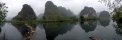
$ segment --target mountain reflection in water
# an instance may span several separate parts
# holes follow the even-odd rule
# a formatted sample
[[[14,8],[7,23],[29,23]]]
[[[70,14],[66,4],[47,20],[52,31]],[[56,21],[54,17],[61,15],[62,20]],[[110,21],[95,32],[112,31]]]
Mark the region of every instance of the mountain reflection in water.
[[[85,30],[85,32],[95,31],[93,30],[95,30],[97,25],[97,21],[95,20],[89,20],[91,21],[86,21],[82,23],[81,24],[81,28]]]
[[[46,34],[46,36],[47,40],[54,40],[56,36],[65,34],[66,32],[71,30],[73,27],[73,25],[68,23],[57,23],[59,22],[54,23],[50,22],[52,23],[44,23],[43,26],[45,30]]]
[[[109,40],[122,40],[122,31],[121,24],[114,26],[113,23],[115,23],[110,20],[97,20],[95,21],[86,21],[83,23],[78,22],[76,23],[60,22],[53,22],[45,23],[37,24],[29,25],[21,23],[15,24],[9,23],[5,23],[0,25],[0,40],[90,40],[89,37],[92,36],[96,36],[102,38],[100,39]]]

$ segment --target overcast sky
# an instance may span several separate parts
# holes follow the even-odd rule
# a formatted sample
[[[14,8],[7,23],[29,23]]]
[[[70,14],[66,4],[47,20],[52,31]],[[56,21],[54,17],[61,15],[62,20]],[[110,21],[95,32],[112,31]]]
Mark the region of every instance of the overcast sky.
[[[45,5],[46,1],[52,1],[55,5],[60,6],[62,6],[66,8],[71,10],[74,14],[78,15],[80,12],[85,6],[92,7],[98,12],[105,10],[108,11],[109,10],[108,7],[107,7],[103,4],[99,2],[97,1],[99,0],[0,0],[1,1],[7,4],[5,5],[8,7],[7,11],[8,9],[7,17],[13,17],[17,15],[19,11],[20,12],[21,11],[23,4],[27,4],[31,6],[34,10],[37,16],[42,13],[44,13]]]

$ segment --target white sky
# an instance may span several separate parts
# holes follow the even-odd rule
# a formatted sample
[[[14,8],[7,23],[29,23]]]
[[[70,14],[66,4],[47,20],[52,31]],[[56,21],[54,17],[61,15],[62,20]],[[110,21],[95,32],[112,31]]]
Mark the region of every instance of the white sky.
[[[74,14],[78,15],[80,12],[85,6],[92,7],[98,12],[105,10],[109,11],[107,10],[109,10],[108,7],[107,7],[103,4],[99,2],[97,1],[99,0],[0,0],[1,1],[7,4],[5,5],[8,7],[7,11],[8,9],[7,17],[10,18],[8,17],[13,17],[17,15],[18,13],[19,12],[20,12],[23,5],[23,4],[27,4],[31,6],[34,10],[37,16],[42,13],[44,13],[45,5],[46,1],[52,1],[55,5],[60,6],[62,6],[66,8],[71,10],[71,12],[72,10]]]

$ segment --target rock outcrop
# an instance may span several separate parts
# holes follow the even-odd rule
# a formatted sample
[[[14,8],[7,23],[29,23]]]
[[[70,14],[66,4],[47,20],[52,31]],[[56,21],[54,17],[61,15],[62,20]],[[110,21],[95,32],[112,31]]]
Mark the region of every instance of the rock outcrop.
[[[84,9],[80,12],[80,16],[84,16],[82,17],[89,19],[93,19],[97,17],[95,9],[94,9],[91,7],[84,7]]]
[[[36,19],[36,15],[34,11],[31,7],[30,5],[24,4],[22,9],[18,14],[18,15],[13,18],[13,21],[31,21]]]
[[[45,11],[43,17],[44,20],[58,20],[59,16],[60,17],[59,13],[60,13],[58,10],[57,6],[52,3],[54,2],[48,1],[47,1],[45,5]]]

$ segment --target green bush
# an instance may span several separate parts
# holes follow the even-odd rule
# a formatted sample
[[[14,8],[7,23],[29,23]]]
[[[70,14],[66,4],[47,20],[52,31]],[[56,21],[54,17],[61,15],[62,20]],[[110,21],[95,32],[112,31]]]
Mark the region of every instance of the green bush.
[[[117,12],[115,12],[115,13],[112,18],[113,18],[113,20],[117,22],[117,24],[122,17],[122,13],[119,11]]]

